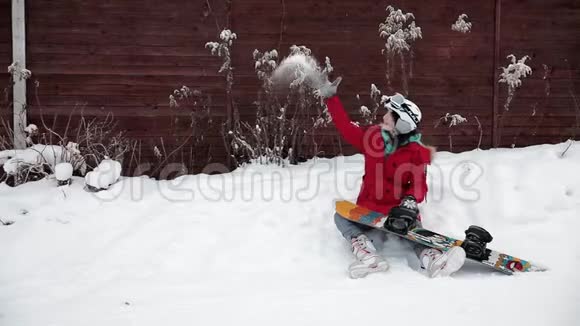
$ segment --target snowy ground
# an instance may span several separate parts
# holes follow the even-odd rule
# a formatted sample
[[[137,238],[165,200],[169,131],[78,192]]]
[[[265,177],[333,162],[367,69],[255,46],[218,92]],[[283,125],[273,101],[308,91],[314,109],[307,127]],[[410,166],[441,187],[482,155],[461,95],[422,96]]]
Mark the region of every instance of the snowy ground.
[[[183,177],[173,182],[159,182],[142,177],[125,179],[106,192],[94,194],[82,190],[83,179],[75,179],[71,187],[57,188],[54,180],[44,180],[12,188],[0,184],[0,219],[15,221],[11,226],[0,225],[0,326],[52,325],[351,325],[360,323],[378,325],[460,325],[466,323],[473,325],[578,325],[580,302],[580,241],[575,233],[580,227],[580,143],[575,143],[562,159],[560,155],[568,144],[547,145],[511,150],[472,151],[460,154],[438,153],[431,169],[429,201],[422,207],[425,227],[461,238],[469,224],[483,225],[495,238],[490,247],[549,266],[549,272],[507,276],[471,263],[452,278],[428,279],[413,269],[418,264],[405,243],[394,237],[388,241],[384,252],[391,265],[390,272],[352,281],[345,271],[352,258],[347,245],[333,225],[333,200],[356,198],[362,169],[362,156],[321,159],[286,169],[253,165],[225,175]]]

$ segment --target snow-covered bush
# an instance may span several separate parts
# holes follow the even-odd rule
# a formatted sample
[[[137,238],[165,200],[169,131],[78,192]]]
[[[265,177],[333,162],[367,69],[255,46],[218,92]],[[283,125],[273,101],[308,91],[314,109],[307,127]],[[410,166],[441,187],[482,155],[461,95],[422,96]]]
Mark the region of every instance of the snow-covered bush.
[[[70,163],[74,170],[78,170],[83,174],[86,170],[86,164],[84,158],[76,148],[76,144],[70,143],[66,147],[55,145],[50,145],[36,144],[21,150],[6,150],[0,151],[0,164],[8,175],[14,178],[14,184],[17,185],[30,181],[39,179],[49,175],[55,173],[55,167],[60,163],[66,162]]]
[[[237,111],[237,107],[234,103],[232,95],[232,88],[234,81],[233,68],[231,64],[231,56],[233,41],[237,39],[237,34],[228,29],[223,29],[219,36],[220,40],[217,42],[208,42],[204,45],[211,50],[211,54],[222,58],[223,60],[222,66],[220,67],[219,72],[224,74],[226,79],[226,108],[227,116],[225,121],[222,125],[221,132],[224,139],[225,148],[229,158],[234,160],[234,164],[238,165],[235,159],[236,155],[235,153],[236,149],[232,144],[232,142],[240,128],[239,114]]]
[[[277,50],[261,52],[257,49],[253,51],[254,68],[261,85],[256,104],[257,108],[255,121],[241,121],[237,107],[231,97],[231,87],[233,83],[233,76],[230,57],[232,41],[238,37],[228,29],[221,33],[219,42],[209,42],[205,44],[213,54],[224,58],[224,62],[220,70],[226,77],[227,105],[231,106],[231,116],[222,127],[222,133],[228,154],[235,166],[251,161],[283,165],[288,161],[293,163],[304,158],[318,154],[318,145],[315,129],[325,127],[330,121],[330,116],[325,107],[313,92],[332,70],[330,59],[326,58],[325,65],[320,66],[307,47],[293,45],[288,56],[281,67],[280,56]],[[280,86],[280,76],[285,80],[285,89],[282,93],[275,83]],[[274,76],[275,71],[280,74]]]
[[[326,81],[333,68],[328,57],[322,67],[312,55],[311,50],[304,46],[292,45],[290,49],[289,55],[280,62],[278,52],[274,50],[262,52],[256,49],[253,54],[255,72],[262,85],[256,101],[257,111],[255,123],[242,123],[242,131],[233,135],[233,148],[241,151],[244,158],[263,163],[271,163],[282,165],[287,161],[294,163],[302,159],[317,155],[319,143],[316,134],[318,128],[326,127],[330,121],[330,116],[321,101],[315,97],[313,91]]]
[[[25,80],[30,78],[32,74],[33,73],[29,70],[20,66],[22,65],[17,61],[15,61],[9,66],[8,67],[8,73],[12,76],[12,80]]]
[[[456,22],[451,26],[451,30],[463,33],[469,33],[471,30],[472,24],[471,22],[467,22],[465,19],[469,18],[466,14],[462,14],[457,18]]]
[[[36,106],[40,113],[39,120],[28,125],[24,130],[26,137],[26,144],[30,147],[20,150],[14,150],[12,140],[14,133],[12,129],[12,122],[5,119],[0,114],[0,126],[6,133],[0,134],[0,162],[5,174],[0,176],[0,181],[7,181],[8,184],[17,185],[55,173],[55,166],[60,163],[70,163],[75,173],[83,175],[89,170],[95,167],[106,157],[110,157],[122,161],[125,154],[135,147],[133,142],[126,137],[124,132],[115,132],[116,124],[112,114],[102,117],[87,118],[81,112],[78,116],[78,121],[73,122],[73,113],[78,112],[76,107],[69,113],[64,130],[56,130],[48,125],[56,125],[55,120],[48,124],[42,111],[43,107],[39,100],[38,89],[41,83],[34,81],[34,89],[36,102],[29,105]],[[10,85],[5,89],[5,93],[10,93],[15,78],[30,78],[32,73],[25,69],[21,69],[16,62],[7,69],[10,74]],[[2,107],[11,112],[10,103],[2,103]],[[55,115],[52,119],[58,119]]]
[[[404,95],[409,95],[408,84],[408,79],[413,77],[412,65],[413,61],[413,56],[412,43],[422,38],[422,32],[420,27],[416,25],[414,13],[403,13],[401,10],[389,5],[386,9],[387,15],[385,22],[380,24],[378,32],[380,37],[386,40],[382,53],[386,59],[387,67],[386,76],[389,88],[391,85],[392,74],[395,70],[394,66],[396,58],[400,58],[401,70],[401,76],[403,84],[403,91]],[[409,56],[408,64],[409,66],[407,73],[407,61],[405,57]]]
[[[441,125],[445,125],[449,128],[456,126],[460,124],[468,122],[467,121],[467,119],[462,116],[458,114],[454,114],[446,113],[444,116],[440,117],[436,124],[435,123],[435,128],[439,127]],[[448,133],[449,145],[449,149],[452,153],[453,149],[453,145],[451,129],[450,128]]]
[[[449,128],[463,123],[467,122],[467,119],[462,116],[458,114],[454,114],[446,113],[444,116],[439,119],[439,122],[446,124]],[[436,128],[438,125],[437,123]]]
[[[504,105],[504,109],[507,111],[509,110],[509,106],[515,95],[515,90],[523,84],[521,79],[531,75],[533,70],[524,62],[528,59],[532,59],[526,55],[521,58],[518,61],[512,53],[506,57],[512,61],[507,67],[502,67],[502,72],[500,75],[499,83],[503,83],[507,85],[508,91],[508,96]]]
[[[227,82],[227,91],[231,93],[231,89],[233,82],[233,68],[231,65],[231,48],[233,45],[233,40],[237,39],[237,34],[228,29],[223,29],[219,35],[220,41],[216,42],[207,42],[205,46],[210,49],[212,55],[218,56],[223,58],[223,63],[219,71],[221,73],[225,73]]]
[[[383,106],[387,96],[383,96],[381,92],[375,84],[371,84],[370,91],[370,100],[371,106],[370,108],[365,105],[361,105],[359,111],[361,113],[362,121],[362,125],[371,125],[375,123],[379,112],[379,108]],[[360,101],[360,97],[357,93],[356,99]]]
[[[505,84],[507,88],[507,97],[504,106],[504,113],[499,113],[499,125],[496,140],[498,144],[501,144],[501,140],[505,118],[509,111],[510,104],[515,96],[516,90],[518,88],[522,85],[522,79],[532,74],[532,68],[525,64],[526,59],[532,59],[526,55],[521,58],[518,61],[512,53],[506,57],[511,61],[507,67],[502,67],[502,72],[498,81],[499,84]]]
[[[24,130],[24,131],[26,134],[26,144],[28,145],[32,145],[33,143],[33,139],[31,138],[38,135],[38,127],[34,124],[29,124]]]
[[[207,140],[208,133],[215,129],[215,127],[211,112],[211,97],[205,94],[199,89],[191,89],[187,86],[183,86],[175,90],[169,96],[170,123],[174,148],[167,148],[162,137],[159,144],[153,146],[153,154],[158,160],[157,164],[149,173],[154,175],[166,166],[170,159],[178,158],[183,166],[198,167],[207,164],[211,158],[211,147]]]

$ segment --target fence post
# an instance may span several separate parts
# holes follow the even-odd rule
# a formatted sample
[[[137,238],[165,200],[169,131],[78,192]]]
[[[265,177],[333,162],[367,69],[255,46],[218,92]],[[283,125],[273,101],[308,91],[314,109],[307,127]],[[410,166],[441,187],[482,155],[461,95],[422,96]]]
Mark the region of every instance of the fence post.
[[[13,129],[14,135],[13,144],[15,149],[22,149],[26,147],[26,139],[24,131],[27,123],[26,108],[26,78],[20,78],[20,74],[14,74],[13,99]],[[26,68],[26,50],[25,27],[25,0],[12,0],[12,34],[13,62],[17,64],[17,69],[22,69]]]

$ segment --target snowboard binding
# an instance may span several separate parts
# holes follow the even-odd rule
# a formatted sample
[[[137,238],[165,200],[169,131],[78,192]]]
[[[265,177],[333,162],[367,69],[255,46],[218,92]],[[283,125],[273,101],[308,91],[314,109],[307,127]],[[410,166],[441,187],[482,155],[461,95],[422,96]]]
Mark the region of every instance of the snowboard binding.
[[[406,235],[409,230],[413,229],[416,225],[416,220],[409,216],[393,217],[389,216],[385,222],[383,227],[392,232],[402,235]]]
[[[493,239],[489,232],[478,226],[472,225],[465,231],[466,237],[461,246],[465,251],[467,257],[476,260],[481,261],[487,259],[486,255],[488,255],[486,247],[487,243],[490,243]]]

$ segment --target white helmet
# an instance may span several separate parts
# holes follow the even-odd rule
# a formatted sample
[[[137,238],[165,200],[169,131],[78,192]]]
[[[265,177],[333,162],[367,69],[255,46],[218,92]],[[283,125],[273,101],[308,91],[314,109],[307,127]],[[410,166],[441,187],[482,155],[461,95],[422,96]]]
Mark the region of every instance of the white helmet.
[[[390,109],[398,114],[399,118],[396,122],[395,127],[396,131],[400,134],[405,134],[411,132],[417,128],[420,121],[422,117],[422,113],[417,105],[411,101],[407,99],[402,95],[396,92],[395,95],[387,96],[384,104],[385,108]]]

